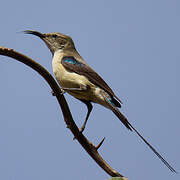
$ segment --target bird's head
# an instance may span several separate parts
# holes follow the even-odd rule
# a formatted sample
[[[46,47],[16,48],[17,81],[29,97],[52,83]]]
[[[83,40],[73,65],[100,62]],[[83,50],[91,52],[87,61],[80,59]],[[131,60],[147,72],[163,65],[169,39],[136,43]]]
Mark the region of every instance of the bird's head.
[[[52,53],[53,55],[55,51],[60,50],[68,50],[75,49],[74,43],[71,37],[60,33],[44,33],[44,34],[37,31],[27,30],[23,32],[26,34],[32,34],[39,37],[40,38],[44,41]]]

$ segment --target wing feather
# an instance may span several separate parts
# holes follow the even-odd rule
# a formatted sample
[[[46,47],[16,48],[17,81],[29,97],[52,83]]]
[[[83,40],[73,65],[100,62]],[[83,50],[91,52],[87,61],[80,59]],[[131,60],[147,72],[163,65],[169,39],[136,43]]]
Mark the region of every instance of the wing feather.
[[[82,75],[86,77],[90,82],[101,88],[109,94],[111,94],[109,95],[116,98],[115,100],[113,97],[113,99],[118,107],[122,107],[121,106],[119,102],[121,102],[122,103],[120,99],[116,96],[112,90],[107,84],[92,68],[85,64],[76,60],[74,57],[68,56],[69,57],[65,56],[67,57],[63,57],[61,62],[65,69],[71,72],[74,72],[80,75]]]

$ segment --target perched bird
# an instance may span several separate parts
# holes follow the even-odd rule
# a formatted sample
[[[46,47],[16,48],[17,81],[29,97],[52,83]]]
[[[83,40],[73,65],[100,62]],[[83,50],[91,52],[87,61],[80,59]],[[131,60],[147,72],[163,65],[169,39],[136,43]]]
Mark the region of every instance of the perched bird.
[[[116,96],[112,90],[102,78],[87,64],[79,54],[76,49],[72,38],[66,35],[59,33],[45,33],[45,34],[35,31],[27,30],[23,32],[27,34],[32,34],[42,39],[50,50],[53,56],[52,65],[54,74],[58,82],[63,90],[78,99],[82,102],[86,104],[88,111],[84,122],[80,130],[82,132],[83,132],[90,114],[92,110],[92,106],[91,102],[97,103],[111,110],[119,119],[126,127],[126,128],[130,130],[134,130],[137,134],[150,148],[161,160],[172,172],[176,172],[175,170],[150,144],[130,123],[124,115],[120,112],[118,108],[120,108],[122,103],[120,99]]]

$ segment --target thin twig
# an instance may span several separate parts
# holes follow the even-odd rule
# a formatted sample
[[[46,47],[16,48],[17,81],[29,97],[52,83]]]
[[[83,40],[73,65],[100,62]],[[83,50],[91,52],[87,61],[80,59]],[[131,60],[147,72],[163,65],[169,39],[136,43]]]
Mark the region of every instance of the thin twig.
[[[122,179],[127,180],[127,178],[126,178],[118,172],[109,166],[105,160],[100,156],[97,150],[98,148],[88,141],[88,140],[79,130],[72,117],[70,110],[60,88],[52,76],[46,69],[36,62],[30,58],[20,53],[15,51],[15,50],[4,47],[0,47],[0,54],[6,56],[10,57],[19,61],[25,64],[33,69],[37,72],[44,78],[51,88],[55,95],[61,108],[63,114],[64,120],[68,128],[70,129],[74,136],[83,147],[86,151],[96,162],[99,166],[111,176],[114,177],[122,177]],[[100,147],[102,143],[101,141],[100,145]]]

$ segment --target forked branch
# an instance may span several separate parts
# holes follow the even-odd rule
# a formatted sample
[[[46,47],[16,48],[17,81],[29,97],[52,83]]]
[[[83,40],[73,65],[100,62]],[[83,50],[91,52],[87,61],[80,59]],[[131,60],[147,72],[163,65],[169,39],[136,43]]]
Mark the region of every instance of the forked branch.
[[[6,56],[10,57],[25,64],[33,69],[37,72],[44,78],[51,88],[55,95],[61,108],[63,114],[64,120],[67,126],[71,131],[76,139],[83,147],[86,151],[96,162],[99,166],[111,176],[114,177],[121,177],[122,179],[123,180],[127,180],[127,178],[126,178],[118,172],[109,166],[105,160],[101,157],[97,150],[101,145],[103,141],[97,146],[94,145],[90,142],[88,140],[79,130],[72,117],[70,110],[66,101],[62,93],[60,88],[50,73],[43,67],[32,59],[20,53],[15,51],[15,50],[4,47],[0,47],[0,54]]]

